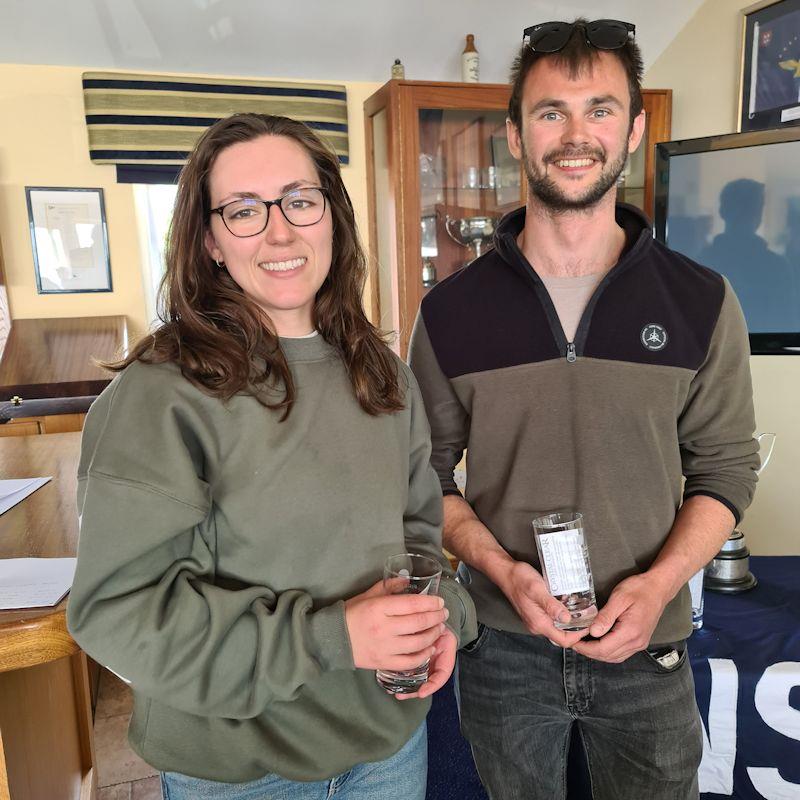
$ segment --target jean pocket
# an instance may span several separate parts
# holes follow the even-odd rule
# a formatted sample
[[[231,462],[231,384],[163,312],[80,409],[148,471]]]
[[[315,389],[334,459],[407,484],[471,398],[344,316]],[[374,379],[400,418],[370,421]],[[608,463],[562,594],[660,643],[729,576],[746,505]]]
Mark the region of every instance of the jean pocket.
[[[687,659],[688,649],[684,644],[683,649],[673,648],[664,648],[656,650],[643,650],[642,654],[646,660],[649,666],[654,667],[658,673],[665,674],[671,674],[677,672],[683,665]]]
[[[478,623],[478,637],[462,648],[459,652],[472,656],[478,653],[479,651],[484,645],[490,634],[492,629],[482,623]]]

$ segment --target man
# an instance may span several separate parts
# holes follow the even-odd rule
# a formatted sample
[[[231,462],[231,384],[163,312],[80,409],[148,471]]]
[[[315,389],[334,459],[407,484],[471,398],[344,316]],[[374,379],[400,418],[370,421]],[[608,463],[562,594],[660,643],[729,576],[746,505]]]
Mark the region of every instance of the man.
[[[714,556],[751,500],[757,464],[747,332],[738,302],[724,278],[655,242],[645,216],[629,206],[615,206],[615,184],[629,154],[641,141],[645,125],[640,89],[642,61],[629,24],[579,21],[534,27],[514,66],[507,129],[510,152],[524,164],[529,188],[527,206],[506,216],[497,229],[494,249],[434,288],[423,302],[412,339],[410,361],[420,383],[432,427],[433,457],[445,497],[445,546],[460,558],[482,623],[478,639],[458,661],[462,727],[471,744],[480,775],[493,800],[564,798],[569,740],[576,729],[585,748],[595,800],[696,798],[702,734],[684,642],[692,630],[687,579]],[[561,508],[582,512],[600,611],[588,631],[560,631],[553,623],[569,624],[570,614],[548,591],[540,573],[531,528],[532,518]],[[452,469],[468,451],[466,499],[456,490]]]

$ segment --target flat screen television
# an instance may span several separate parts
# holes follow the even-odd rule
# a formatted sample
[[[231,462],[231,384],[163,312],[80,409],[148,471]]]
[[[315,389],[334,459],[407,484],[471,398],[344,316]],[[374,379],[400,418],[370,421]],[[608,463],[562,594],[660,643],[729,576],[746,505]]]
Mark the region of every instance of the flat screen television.
[[[667,246],[728,277],[742,305],[749,329],[751,350],[755,354],[800,354],[800,128],[796,127],[659,143],[656,147],[655,236]]]

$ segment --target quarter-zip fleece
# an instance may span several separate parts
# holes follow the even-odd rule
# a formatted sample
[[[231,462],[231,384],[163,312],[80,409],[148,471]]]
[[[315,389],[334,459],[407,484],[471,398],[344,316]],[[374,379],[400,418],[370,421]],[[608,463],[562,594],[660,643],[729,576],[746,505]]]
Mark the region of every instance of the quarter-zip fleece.
[[[629,206],[617,205],[617,222],[625,229],[627,245],[618,263],[603,277],[583,313],[573,342],[568,342],[546,288],[516,244],[525,222],[525,208],[510,213],[497,228],[494,249],[436,286],[423,301],[410,345],[410,363],[420,383],[432,430],[433,462],[445,494],[457,493],[452,470],[467,449],[466,499],[504,548],[515,558],[539,566],[530,526],[532,518],[554,510],[573,509],[583,512],[595,587],[601,605],[619,580],[648,569],[666,540],[683,497],[706,494],[727,505],[738,521],[753,497],[758,463],[746,325],[738,302],[725,278],[656,243],[644,216]],[[500,590],[475,568],[469,568],[479,620],[492,627],[523,633],[527,630]],[[652,645],[677,641],[691,633],[690,597],[685,586],[666,608],[652,638]]]

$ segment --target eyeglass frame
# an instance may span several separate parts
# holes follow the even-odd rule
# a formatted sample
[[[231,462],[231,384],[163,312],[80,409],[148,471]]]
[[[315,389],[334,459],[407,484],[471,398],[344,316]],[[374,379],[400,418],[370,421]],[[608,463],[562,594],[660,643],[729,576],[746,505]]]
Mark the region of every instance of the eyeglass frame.
[[[600,19],[587,22],[570,22],[554,20],[530,26],[523,31],[523,44],[528,47],[531,51],[540,55],[546,55],[559,52],[566,47],[574,32],[576,27],[582,28],[587,45],[599,50],[612,51],[622,49],[635,36],[636,28],[635,24],[621,20],[607,19]],[[570,30],[564,43],[561,47],[555,50],[537,50],[531,42],[532,34],[539,29],[552,24],[562,24],[570,26]],[[610,23],[623,26],[627,31],[627,36],[620,45],[613,47],[600,47],[589,39],[589,26],[599,23]]]
[[[310,227],[322,221],[328,206],[327,190],[321,186],[303,186],[294,188],[278,198],[273,200],[264,200],[260,198],[250,197],[235,199],[209,211],[209,216],[218,213],[227,231],[237,238],[249,238],[263,233],[268,225],[272,206],[277,206],[286,221],[294,227]],[[262,229],[254,233],[243,235],[234,233],[227,224],[224,215],[224,208],[243,200],[250,200],[263,204],[266,208],[266,220]],[[319,191],[323,199],[323,208],[319,219],[312,223],[298,224],[291,221],[286,214],[281,204],[282,200],[302,189],[314,189]]]

